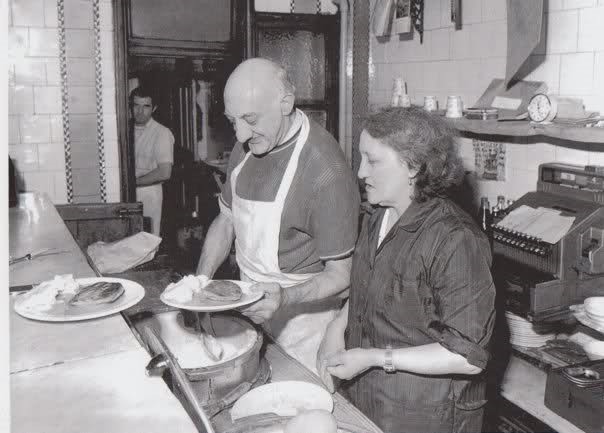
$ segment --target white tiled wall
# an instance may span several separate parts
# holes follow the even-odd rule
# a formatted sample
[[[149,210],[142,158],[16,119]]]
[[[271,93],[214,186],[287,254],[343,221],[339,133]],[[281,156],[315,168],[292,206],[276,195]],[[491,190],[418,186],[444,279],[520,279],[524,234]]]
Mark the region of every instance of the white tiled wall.
[[[67,199],[65,176],[65,158],[63,144],[63,120],[62,116],[56,0],[9,0],[8,55],[9,89],[9,155],[15,160],[22,189],[46,192],[56,204],[65,203]],[[70,115],[72,152],[72,165],[74,169],[74,185],[77,184],[75,201],[99,201],[98,186],[98,155],[96,141],[94,70],[94,51],[92,25],[92,0],[65,0],[65,11],[69,109]],[[101,41],[105,137],[106,158],[111,171],[108,175],[108,201],[119,201],[119,171],[118,148],[115,113],[115,94],[112,9],[111,0],[102,0],[100,7],[102,36]]]
[[[425,95],[436,95],[442,108],[448,94],[460,94],[466,106],[472,106],[493,78],[501,78],[505,75],[507,42],[506,0],[463,0],[462,30],[456,31],[450,21],[450,0],[424,0],[424,43],[420,44],[417,32],[411,38],[394,35],[386,40],[370,35],[371,58],[369,92],[370,105],[381,106],[389,104],[394,77],[402,76],[407,84],[407,90],[414,103],[421,104]],[[529,58],[519,74],[527,80],[546,81],[550,93],[583,99],[586,109],[604,113],[604,0],[545,0],[547,37]],[[569,143],[558,140],[538,142],[521,139],[507,145],[506,182],[478,182],[479,194],[488,195],[492,201],[499,193],[514,199],[535,188],[538,164],[545,162],[557,161],[579,164],[604,164],[604,144]],[[461,139],[460,150],[468,169],[474,169],[474,159],[471,139]]]

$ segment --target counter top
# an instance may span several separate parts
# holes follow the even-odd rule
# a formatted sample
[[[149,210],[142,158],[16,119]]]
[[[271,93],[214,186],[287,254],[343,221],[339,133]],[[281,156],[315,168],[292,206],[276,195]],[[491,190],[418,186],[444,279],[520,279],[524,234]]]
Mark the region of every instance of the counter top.
[[[18,293],[7,294],[10,298],[10,363],[11,431],[16,433],[43,432],[47,433],[114,432],[130,433],[139,431],[162,433],[168,431],[193,433],[197,430],[181,404],[167,387],[161,378],[147,377],[144,369],[151,357],[139,343],[120,314],[92,320],[59,323],[30,320],[17,315],[11,306]],[[9,286],[29,285],[53,278],[57,274],[73,274],[76,278],[97,276],[48,198],[34,193],[20,194],[20,207],[9,209],[9,249],[11,256],[16,257],[44,248],[53,248],[61,253],[37,258],[9,266]]]
[[[17,207],[9,208],[9,253],[12,258],[20,257],[33,252],[47,249],[57,254],[43,256],[11,265],[9,269],[9,286],[18,286],[35,284],[52,278],[56,275],[73,274],[74,278],[95,277],[95,272],[88,263],[85,256],[62,220],[48,196],[35,193],[21,193],[19,197],[19,203]]]
[[[547,376],[546,372],[515,356],[511,356],[501,387],[501,395],[514,404],[560,433],[585,433],[581,429],[553,412],[544,405],[544,396]]]
[[[150,358],[145,351],[133,349],[125,351],[67,362],[48,367],[35,369],[11,375],[11,423],[13,432],[75,433],[136,432],[150,433],[181,432],[193,433],[197,430],[177,399],[170,392],[161,378],[146,376],[144,367]]]

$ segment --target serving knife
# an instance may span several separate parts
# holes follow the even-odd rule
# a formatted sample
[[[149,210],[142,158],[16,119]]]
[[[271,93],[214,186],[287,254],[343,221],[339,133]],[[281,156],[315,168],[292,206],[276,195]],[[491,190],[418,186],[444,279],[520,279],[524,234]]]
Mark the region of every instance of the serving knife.
[[[37,251],[26,254],[26,255],[15,258],[9,258],[9,266],[20,262],[33,260],[34,258],[51,255],[59,254],[67,252],[63,250],[59,251],[52,249],[43,249]]]

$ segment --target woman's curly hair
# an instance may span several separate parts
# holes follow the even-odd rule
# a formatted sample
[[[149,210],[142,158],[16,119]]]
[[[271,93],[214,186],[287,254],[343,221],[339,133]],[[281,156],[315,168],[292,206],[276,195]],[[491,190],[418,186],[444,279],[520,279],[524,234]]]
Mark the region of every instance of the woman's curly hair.
[[[400,107],[392,107],[383,109],[376,113],[369,115],[364,124],[364,130],[372,137],[391,147],[398,152],[402,161],[406,162],[410,169],[417,170],[413,199],[421,203],[435,196],[449,196],[454,188],[462,182],[464,174],[463,164],[458,154],[455,140],[457,136],[456,131],[441,117],[417,107],[404,108]]]

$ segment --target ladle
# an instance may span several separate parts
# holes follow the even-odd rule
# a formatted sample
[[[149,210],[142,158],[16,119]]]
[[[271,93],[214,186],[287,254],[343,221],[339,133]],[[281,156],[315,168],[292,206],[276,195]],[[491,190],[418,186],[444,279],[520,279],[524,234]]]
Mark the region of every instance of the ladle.
[[[199,332],[199,336],[208,355],[213,361],[220,361],[224,352],[222,345],[217,340],[210,313],[196,312],[198,313],[194,313],[196,318],[195,323],[196,332]]]

